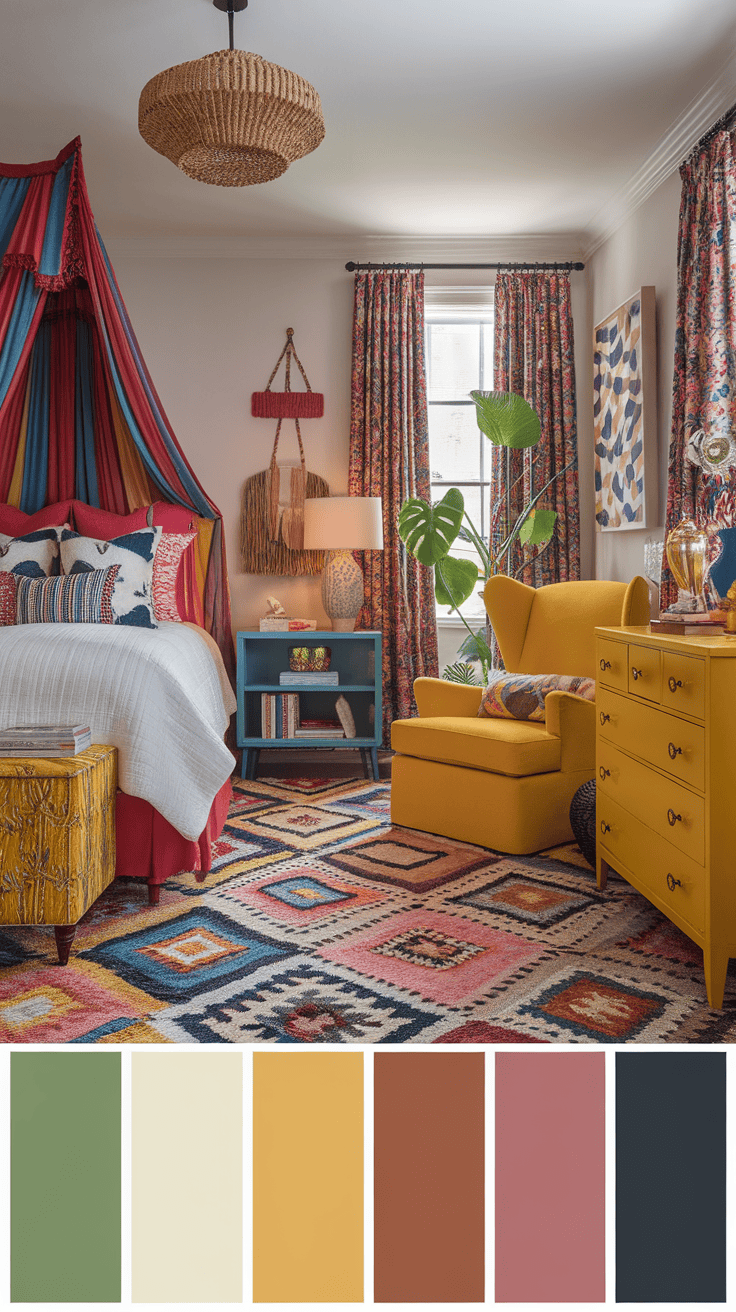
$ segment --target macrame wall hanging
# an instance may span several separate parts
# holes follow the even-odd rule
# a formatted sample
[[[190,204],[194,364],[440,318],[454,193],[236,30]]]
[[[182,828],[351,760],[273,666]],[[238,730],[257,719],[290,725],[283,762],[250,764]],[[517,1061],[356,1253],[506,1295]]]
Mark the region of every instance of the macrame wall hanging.
[[[275,439],[269,468],[248,478],[244,486],[241,521],[241,546],[242,568],[245,573],[287,576],[319,574],[323,568],[324,552],[303,550],[304,498],[329,496],[329,487],[325,480],[307,470],[299,422],[300,418],[321,418],[324,412],[324,395],[313,391],[293,345],[293,329],[288,328],[286,343],[268,381],[265,391],[252,393],[252,416],[277,419]],[[300,467],[278,465],[277,452],[283,419],[292,419],[295,425],[300,455]],[[306,392],[291,392],[290,370],[293,357],[306,386]],[[285,391],[271,391],[271,385],[283,359],[285,363]]]

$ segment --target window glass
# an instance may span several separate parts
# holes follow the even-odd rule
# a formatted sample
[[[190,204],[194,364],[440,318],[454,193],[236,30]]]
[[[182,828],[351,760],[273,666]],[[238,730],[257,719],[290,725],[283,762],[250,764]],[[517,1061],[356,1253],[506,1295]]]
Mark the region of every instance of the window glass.
[[[491,308],[478,306],[477,288],[474,303],[470,309],[459,288],[456,306],[448,304],[448,296],[444,295],[441,309],[432,309],[431,300],[425,311],[428,413],[432,501],[436,504],[451,486],[458,487],[463,495],[467,512],[483,541],[488,541],[490,522],[490,444],[477,427],[475,406],[469,394],[473,390],[491,390],[493,361],[493,318]],[[480,576],[477,588],[461,609],[465,619],[481,622],[485,616],[481,595],[484,580]],[[472,559],[483,569],[475,546],[458,538],[451,551],[452,556]],[[437,617],[458,620],[453,608],[437,605]]]

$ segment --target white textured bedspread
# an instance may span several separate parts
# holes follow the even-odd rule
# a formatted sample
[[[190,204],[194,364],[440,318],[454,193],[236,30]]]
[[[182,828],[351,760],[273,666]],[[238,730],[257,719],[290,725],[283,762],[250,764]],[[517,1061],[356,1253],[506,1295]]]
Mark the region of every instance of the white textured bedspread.
[[[93,743],[106,743],[118,747],[119,785],[124,792],[148,800],[185,838],[196,839],[204,829],[213,799],[234,768],[234,758],[222,740],[236,702],[215,644],[203,630],[189,624],[163,623],[155,630],[111,625],[36,624],[0,627],[0,729],[14,725],[90,724]]]

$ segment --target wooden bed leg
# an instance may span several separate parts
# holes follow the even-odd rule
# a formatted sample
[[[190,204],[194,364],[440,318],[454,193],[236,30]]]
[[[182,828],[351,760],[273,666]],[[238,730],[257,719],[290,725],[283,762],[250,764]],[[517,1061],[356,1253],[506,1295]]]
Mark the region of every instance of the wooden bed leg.
[[[204,883],[207,875],[208,871],[199,870],[195,872],[195,878],[196,882],[200,883]]]
[[[149,905],[154,906],[159,905],[160,899],[160,884],[154,884],[150,882],[148,884],[148,897]]]
[[[70,925],[55,926],[54,929],[59,965],[66,965],[68,962],[70,949],[76,933],[77,925]]]

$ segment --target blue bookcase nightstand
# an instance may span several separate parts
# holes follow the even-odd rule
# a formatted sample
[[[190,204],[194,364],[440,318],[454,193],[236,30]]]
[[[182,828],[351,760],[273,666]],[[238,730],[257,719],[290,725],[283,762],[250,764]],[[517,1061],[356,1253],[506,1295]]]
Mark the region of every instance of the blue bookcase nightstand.
[[[275,632],[239,631],[237,635],[237,743],[243,750],[242,777],[254,779],[261,749],[350,748],[359,750],[367,773],[369,756],[374,780],[379,778],[377,752],[382,740],[382,694],[381,633],[377,631],[356,631],[352,632],[312,631]],[[327,738],[262,737],[262,693],[299,693],[300,714],[302,718],[336,718],[335,701],[341,693],[348,703],[355,722],[356,737],[341,739]],[[279,682],[280,672],[289,670],[289,648],[296,646],[323,646],[331,647],[331,670],[338,673],[338,685],[314,686],[305,674],[303,683],[283,685]]]

